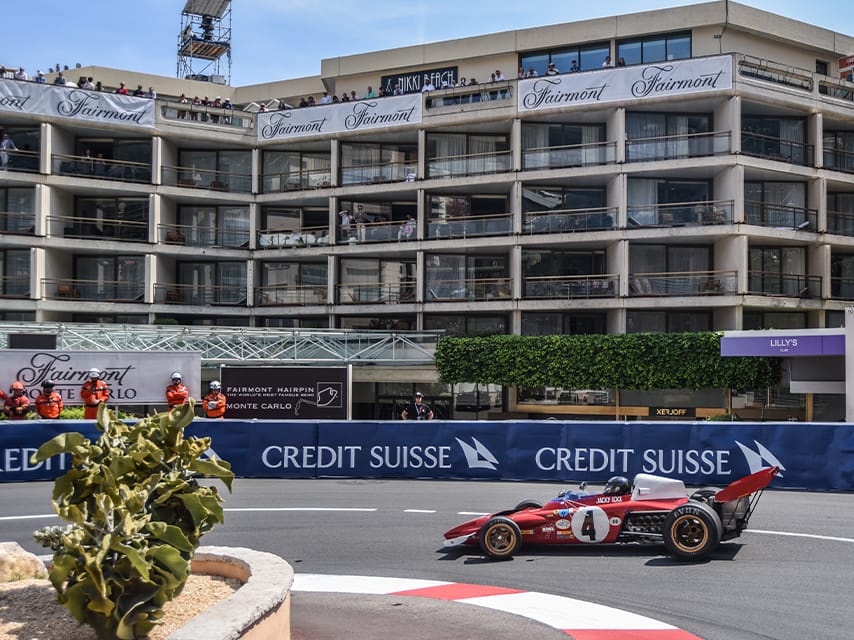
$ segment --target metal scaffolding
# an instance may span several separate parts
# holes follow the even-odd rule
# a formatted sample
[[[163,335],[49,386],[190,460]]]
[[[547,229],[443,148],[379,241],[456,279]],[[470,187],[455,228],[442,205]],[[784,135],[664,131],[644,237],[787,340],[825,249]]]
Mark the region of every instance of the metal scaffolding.
[[[257,365],[314,364],[351,364],[355,365],[382,364],[428,365],[433,363],[440,331],[404,332],[362,331],[326,329],[292,329],[150,325],[107,325],[60,323],[0,322],[0,347],[8,348],[10,334],[39,334],[56,335],[56,350],[74,351],[200,351],[203,366],[251,364]]]
[[[178,40],[178,55],[177,78],[208,81],[220,84],[231,84],[231,0],[187,0],[181,15],[181,22]]]

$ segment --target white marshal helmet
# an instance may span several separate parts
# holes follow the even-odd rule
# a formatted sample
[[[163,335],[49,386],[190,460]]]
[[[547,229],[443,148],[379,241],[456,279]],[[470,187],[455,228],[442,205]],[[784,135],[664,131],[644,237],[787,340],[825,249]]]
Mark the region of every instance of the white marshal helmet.
[[[171,374],[171,378],[173,381],[177,379],[178,380],[182,380],[182,375],[180,372],[176,371]]]
[[[91,368],[93,369],[90,369],[88,374],[90,378],[100,378],[101,376],[101,372],[100,370],[96,368]]]
[[[209,388],[212,390],[219,390],[221,389],[221,385],[219,381],[215,380],[210,382]]]

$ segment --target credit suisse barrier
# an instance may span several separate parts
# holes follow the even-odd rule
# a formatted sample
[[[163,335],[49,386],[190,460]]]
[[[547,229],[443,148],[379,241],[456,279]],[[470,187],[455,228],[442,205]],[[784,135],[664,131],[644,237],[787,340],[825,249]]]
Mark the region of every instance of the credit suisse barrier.
[[[271,478],[413,478],[577,482],[583,480],[600,483],[613,475],[633,476],[640,472],[676,477],[691,485],[723,485],[765,466],[776,465],[782,469],[771,488],[854,491],[854,425],[843,423],[744,423],[706,422],[680,423],[537,421],[451,421],[413,422],[371,421],[257,421],[196,419],[186,430],[187,435],[212,436],[210,454],[229,461],[238,477]],[[29,457],[41,444],[60,433],[77,430],[93,440],[99,435],[91,421],[30,421],[0,423],[0,482],[48,481],[65,472],[71,460],[59,455],[41,464],[30,464]]]

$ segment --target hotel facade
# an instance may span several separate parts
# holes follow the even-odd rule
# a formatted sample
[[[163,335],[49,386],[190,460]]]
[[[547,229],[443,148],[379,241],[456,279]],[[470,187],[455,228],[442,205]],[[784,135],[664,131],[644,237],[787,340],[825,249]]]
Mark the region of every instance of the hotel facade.
[[[257,336],[286,331],[443,331],[450,335],[660,332],[840,327],[854,294],[854,37],[730,2],[717,2],[494,34],[322,60],[320,76],[235,87],[101,67],[82,67],[72,73],[100,80],[106,88],[156,86],[156,100],[47,84],[0,79],[0,127],[13,141],[0,178],[3,320],[7,326],[21,323],[122,325],[122,332],[172,326],[245,331]],[[445,388],[430,365],[402,366],[356,367],[354,390],[355,417],[389,418],[416,384],[449,418],[470,415],[644,417],[650,407],[688,407],[695,418],[740,406],[745,416],[842,419],[845,399],[759,392],[734,399],[728,390],[637,392],[610,390]],[[320,105],[323,95],[364,94],[370,85],[384,96]],[[180,95],[230,99],[233,109],[179,102]],[[311,96],[318,106],[298,107]],[[507,80],[490,81],[499,69]]]

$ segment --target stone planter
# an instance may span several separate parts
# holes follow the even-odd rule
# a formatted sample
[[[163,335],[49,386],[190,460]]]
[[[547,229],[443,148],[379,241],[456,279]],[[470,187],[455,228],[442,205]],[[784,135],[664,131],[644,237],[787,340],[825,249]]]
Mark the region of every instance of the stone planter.
[[[281,558],[272,554],[239,547],[223,547],[201,546],[196,550],[191,568],[192,572],[239,579],[244,584],[229,597],[210,607],[184,626],[171,634],[167,640],[290,640],[290,591],[293,581],[293,568]]]

